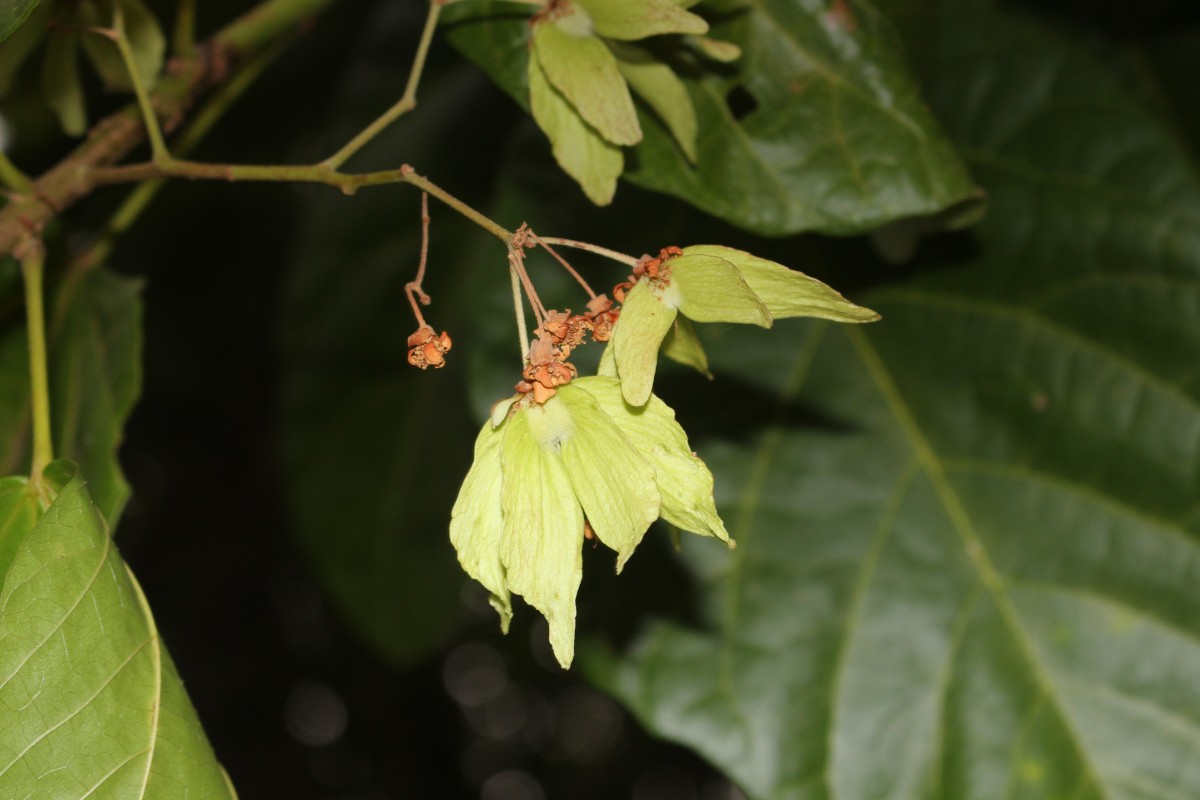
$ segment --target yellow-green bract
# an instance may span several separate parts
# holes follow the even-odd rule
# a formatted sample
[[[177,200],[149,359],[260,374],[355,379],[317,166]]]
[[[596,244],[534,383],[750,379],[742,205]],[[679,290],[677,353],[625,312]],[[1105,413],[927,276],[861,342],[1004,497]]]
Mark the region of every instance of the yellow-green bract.
[[[642,140],[642,130],[630,91],[637,92],[663,121],[690,162],[696,159],[697,122],[695,110],[685,85],[666,64],[659,61],[652,51],[626,43],[661,34],[704,34],[709,28],[702,18],[683,9],[675,0],[580,0],[559,4],[553,13],[534,19],[528,70],[531,110],[536,122],[551,141],[554,158],[597,206],[610,203],[625,162],[620,147],[634,145]]]
[[[600,367],[600,374],[619,378],[625,401],[638,407],[650,398],[660,345],[669,332],[675,333],[674,354],[686,353],[685,362],[697,367],[707,363],[689,327],[674,326],[679,315],[698,322],[724,322],[753,324],[769,328],[775,319],[791,317],[816,317],[841,322],[863,323],[879,319],[878,313],[850,302],[826,284],[779,264],[738,250],[716,245],[698,245],[682,248],[682,254],[663,262],[664,277],[656,281],[643,276],[628,293]]]
[[[592,375],[563,386],[542,406],[526,404],[485,424],[476,441],[474,462],[461,488],[452,512],[450,536],[464,570],[488,590],[506,632],[512,615],[511,594],[520,595],[547,618],[554,655],[565,669],[574,655],[575,597],[582,578],[582,550],[585,518],[600,541],[617,552],[618,573],[637,546],[651,523],[660,517],[679,528],[732,544],[714,506],[712,474],[693,452],[671,409],[654,396],[638,409],[624,402],[617,380]]]

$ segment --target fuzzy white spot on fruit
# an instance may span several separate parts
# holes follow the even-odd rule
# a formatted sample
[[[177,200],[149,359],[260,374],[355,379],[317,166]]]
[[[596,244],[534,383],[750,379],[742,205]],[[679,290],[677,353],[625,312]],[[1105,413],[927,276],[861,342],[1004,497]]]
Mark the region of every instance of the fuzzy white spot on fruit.
[[[674,285],[668,285],[661,288],[657,293],[660,300],[665,307],[673,309],[678,309],[682,298],[679,288]]]
[[[544,447],[555,452],[560,452],[563,444],[570,440],[574,430],[574,425],[569,411],[564,403],[558,398],[551,398],[543,406],[532,405],[523,411],[528,417],[529,430],[536,440]]]

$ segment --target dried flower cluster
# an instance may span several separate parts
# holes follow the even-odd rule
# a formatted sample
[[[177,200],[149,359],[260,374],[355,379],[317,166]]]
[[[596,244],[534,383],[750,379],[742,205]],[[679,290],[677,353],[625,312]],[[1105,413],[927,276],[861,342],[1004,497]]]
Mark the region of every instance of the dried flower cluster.
[[[428,367],[440,368],[445,365],[445,353],[451,349],[452,343],[448,333],[444,331],[439,335],[429,326],[423,325],[407,338],[408,354],[408,362],[412,365],[424,369]]]

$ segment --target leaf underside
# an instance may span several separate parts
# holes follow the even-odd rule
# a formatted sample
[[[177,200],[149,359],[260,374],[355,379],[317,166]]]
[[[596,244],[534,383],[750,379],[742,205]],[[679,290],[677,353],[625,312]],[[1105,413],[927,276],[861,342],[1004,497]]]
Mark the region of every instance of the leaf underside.
[[[78,477],[65,485],[41,518],[22,535],[0,594],[0,704],[5,710],[4,736],[0,738],[0,796],[109,799],[148,798],[232,798],[234,794],[214,757],[169,656],[163,648],[142,592],[117,552],[105,524]]]

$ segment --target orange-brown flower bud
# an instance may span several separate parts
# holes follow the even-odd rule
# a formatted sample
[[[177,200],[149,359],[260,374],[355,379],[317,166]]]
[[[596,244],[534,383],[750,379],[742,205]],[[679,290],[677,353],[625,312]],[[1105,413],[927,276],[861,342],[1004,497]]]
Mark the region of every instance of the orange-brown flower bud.
[[[445,365],[445,354],[452,348],[452,341],[447,332],[443,332],[438,336],[429,326],[423,326],[408,337],[407,344],[409,348],[408,357],[409,363],[422,369],[429,367],[439,368]]]

